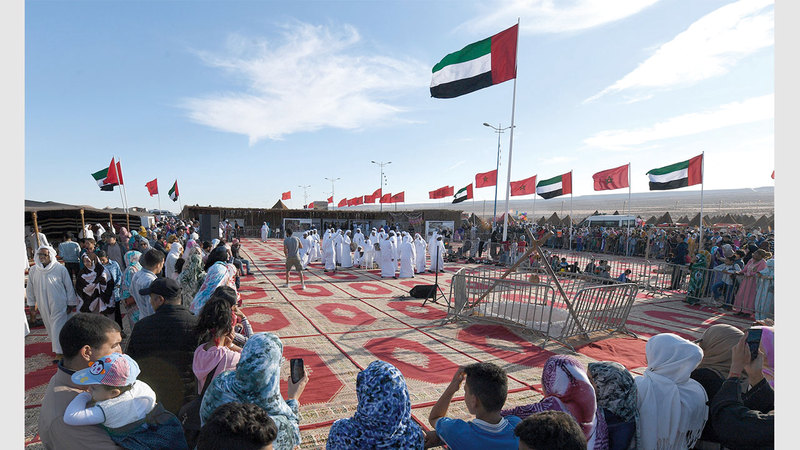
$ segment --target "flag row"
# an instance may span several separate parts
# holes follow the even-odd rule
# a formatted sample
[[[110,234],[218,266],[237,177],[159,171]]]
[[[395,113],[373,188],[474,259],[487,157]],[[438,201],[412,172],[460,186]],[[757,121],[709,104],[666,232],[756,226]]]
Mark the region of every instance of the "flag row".
[[[115,186],[124,186],[124,182],[122,173],[121,164],[112,157],[111,163],[108,167],[93,173],[92,176],[99,187],[101,191],[113,191]],[[158,194],[158,183],[157,178],[149,182],[144,183],[151,197]],[[168,193],[170,200],[177,201],[179,196],[177,180],[176,179]]]

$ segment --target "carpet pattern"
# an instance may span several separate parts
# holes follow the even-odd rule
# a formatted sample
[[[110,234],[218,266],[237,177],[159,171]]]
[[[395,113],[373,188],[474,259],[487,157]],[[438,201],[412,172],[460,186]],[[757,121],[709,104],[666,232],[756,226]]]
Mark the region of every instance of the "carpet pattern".
[[[646,339],[659,332],[673,332],[689,339],[697,339],[713,323],[727,323],[743,328],[749,325],[748,321],[701,306],[690,306],[677,298],[650,293],[639,293],[626,326],[640,338],[618,334],[602,340],[577,346],[575,352],[560,344],[537,335],[493,324],[442,323],[447,311],[443,300],[423,306],[423,301],[408,296],[408,291],[418,284],[433,284],[435,275],[427,273],[404,279],[381,278],[379,270],[343,269],[327,274],[320,263],[312,263],[304,273],[306,289],[300,290],[298,274],[290,274],[290,287],[285,287],[282,241],[276,240],[242,239],[243,256],[249,259],[253,275],[242,278],[241,292],[244,311],[256,332],[267,331],[277,334],[283,341],[285,362],[281,370],[282,379],[288,379],[288,359],[302,357],[311,380],[300,400],[302,448],[324,448],[330,426],[335,420],[352,416],[357,406],[356,375],[376,358],[390,362],[402,371],[408,384],[414,419],[428,430],[427,416],[458,366],[480,361],[494,362],[504,368],[509,375],[507,407],[531,403],[541,398],[541,372],[547,358],[554,354],[572,354],[585,363],[600,360],[617,360],[634,373],[642,374],[646,366],[644,351]],[[37,432],[38,413],[47,384],[55,371],[50,343],[43,327],[36,327],[25,339],[25,440],[27,449],[42,448]],[[460,268],[474,265],[447,263],[446,272],[439,275],[439,283],[445,295],[449,295],[451,276]],[[461,390],[450,405],[449,416],[469,419]],[[287,385],[284,380],[280,388],[285,397]]]

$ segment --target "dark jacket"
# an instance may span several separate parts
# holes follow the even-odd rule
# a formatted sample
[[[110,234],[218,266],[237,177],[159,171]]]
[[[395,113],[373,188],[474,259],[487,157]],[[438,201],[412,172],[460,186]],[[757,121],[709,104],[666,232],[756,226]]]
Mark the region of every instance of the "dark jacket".
[[[743,401],[738,377],[726,379],[710,403],[709,420],[721,442],[724,446],[733,450],[744,449],[769,449],[774,448],[774,410],[765,413],[746,406]],[[762,407],[768,407],[774,396],[772,389],[763,379],[748,392],[748,403],[758,404]]]
[[[195,333],[197,318],[185,306],[164,304],[152,315],[144,318],[135,324],[126,351],[138,364],[141,370],[140,379],[148,384],[154,390],[158,402],[163,404],[168,411],[177,414],[181,406],[195,397],[197,392],[196,379],[192,371],[193,353],[200,344]]]

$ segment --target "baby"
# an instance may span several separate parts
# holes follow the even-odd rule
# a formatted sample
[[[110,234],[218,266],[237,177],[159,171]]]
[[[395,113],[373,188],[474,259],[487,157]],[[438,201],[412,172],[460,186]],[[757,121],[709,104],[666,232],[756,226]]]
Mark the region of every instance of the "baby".
[[[177,418],[157,403],[154,391],[145,383],[136,379],[140,372],[138,364],[128,355],[113,353],[96,361],[88,368],[75,372],[71,378],[75,384],[88,386],[88,391],[77,395],[66,408],[63,422],[72,426],[102,424],[114,442],[127,449],[161,449],[188,449],[181,425]]]

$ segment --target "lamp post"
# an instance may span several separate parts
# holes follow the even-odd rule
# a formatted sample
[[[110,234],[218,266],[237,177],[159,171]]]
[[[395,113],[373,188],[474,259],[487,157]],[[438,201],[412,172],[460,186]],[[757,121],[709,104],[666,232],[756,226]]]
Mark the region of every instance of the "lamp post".
[[[487,123],[483,123],[484,126],[492,128],[498,136],[497,159],[496,170],[499,175],[499,160],[500,162],[501,137],[500,135],[505,131],[511,128],[511,126],[504,128],[499,123],[497,128]],[[497,192],[498,194],[498,184],[496,181],[495,188],[494,205],[494,209],[492,225],[492,229],[494,229],[496,222]]]
[[[332,189],[331,192],[331,197],[334,201],[335,203],[334,192],[334,185],[335,181],[341,180],[341,178],[329,178],[325,177],[324,179],[325,179],[331,182]],[[332,202],[332,204],[336,204],[334,203]],[[333,207],[334,206],[330,207],[333,208]]]
[[[298,187],[302,188],[304,192],[304,209],[306,208],[308,203],[307,200],[308,193],[307,192],[308,188],[312,187],[309,185],[301,186],[303,185],[298,185]]]
[[[379,187],[381,190],[381,195],[383,195],[382,187],[384,186],[384,180],[383,167],[389,164],[391,164],[391,161],[387,162],[377,162],[373,160],[370,162],[372,163],[380,166],[380,183]],[[380,210],[382,213],[382,203],[380,203]]]

